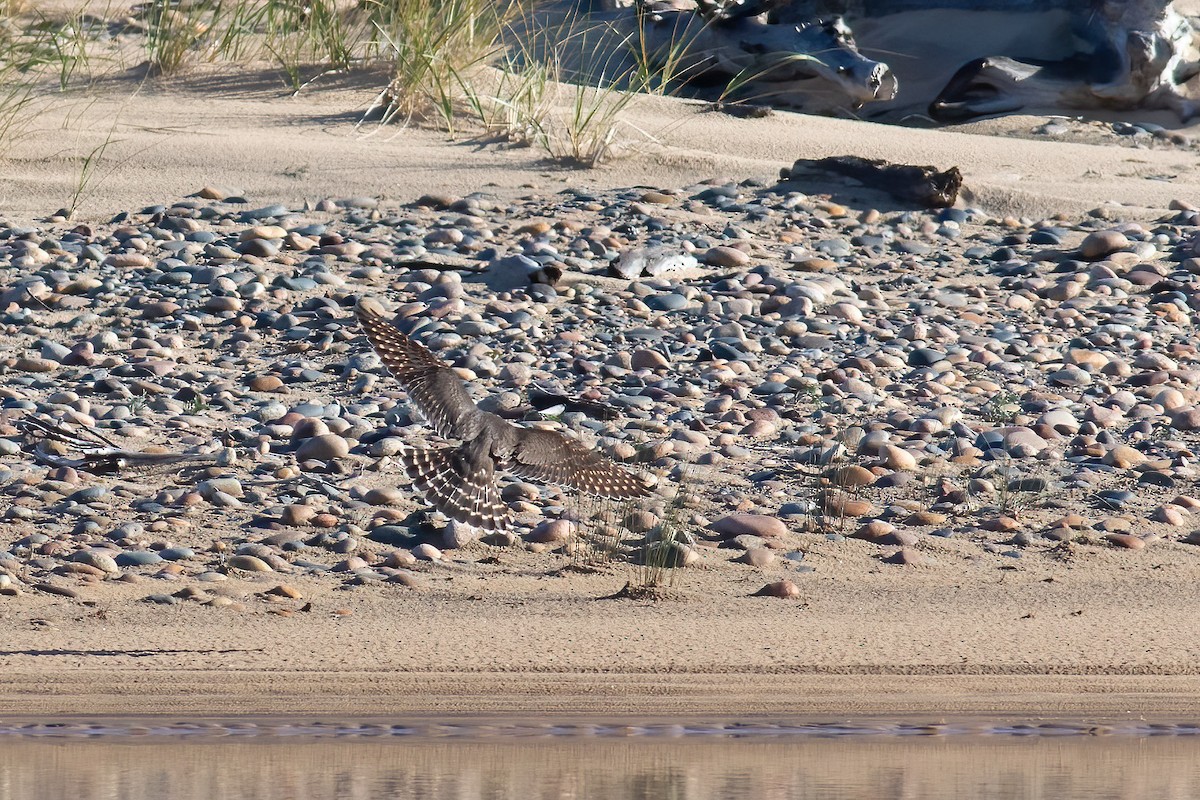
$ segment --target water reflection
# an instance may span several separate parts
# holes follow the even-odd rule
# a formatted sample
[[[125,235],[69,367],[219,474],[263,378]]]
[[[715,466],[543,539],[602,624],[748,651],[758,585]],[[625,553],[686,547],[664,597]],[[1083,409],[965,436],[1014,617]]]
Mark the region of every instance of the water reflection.
[[[1184,800],[1200,796],[1200,742],[1191,737],[1021,738],[986,736],[808,739],[790,741],[610,739],[460,741],[456,740],[292,740],[264,738],[185,741],[144,738],[131,741],[38,739],[0,740],[0,800],[223,800],[237,798],[273,800],[408,798],[415,800],[576,800],[631,798],[650,800],[794,800],[801,798],[898,800],[980,798],[1124,800]]]

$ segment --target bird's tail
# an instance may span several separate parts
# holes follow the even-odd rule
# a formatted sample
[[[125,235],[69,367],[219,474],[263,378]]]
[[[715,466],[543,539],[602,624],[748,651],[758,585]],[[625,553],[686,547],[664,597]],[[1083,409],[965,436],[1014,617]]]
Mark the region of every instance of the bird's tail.
[[[437,447],[426,449],[407,448],[398,455],[414,485],[437,510],[454,520],[488,530],[502,530],[508,527],[510,520],[509,508],[501,499],[493,470],[472,470],[459,448],[449,447]]]

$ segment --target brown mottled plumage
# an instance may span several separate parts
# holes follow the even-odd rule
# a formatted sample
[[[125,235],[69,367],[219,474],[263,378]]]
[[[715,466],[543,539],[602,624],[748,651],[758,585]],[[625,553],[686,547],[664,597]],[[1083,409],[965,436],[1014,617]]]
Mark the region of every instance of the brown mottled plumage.
[[[476,407],[459,376],[421,344],[409,338],[385,320],[377,303],[361,298],[356,308],[357,317],[374,349],[440,437],[461,441],[461,445],[405,450],[399,455],[410,477],[435,508],[455,520],[486,529],[504,529],[510,522],[510,511],[501,499],[495,472],[502,470],[527,478],[564,485],[591,494],[615,499],[648,495],[648,488],[636,477],[591,448],[556,431],[525,428]]]

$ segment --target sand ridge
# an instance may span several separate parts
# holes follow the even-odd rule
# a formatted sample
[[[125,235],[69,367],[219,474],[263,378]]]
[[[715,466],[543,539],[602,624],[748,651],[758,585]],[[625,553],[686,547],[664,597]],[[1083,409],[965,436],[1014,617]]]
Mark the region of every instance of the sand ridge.
[[[1191,151],[1166,145],[1148,149],[1031,140],[991,134],[1035,129],[1045,118],[1018,116],[960,126],[963,132],[926,130],[781,112],[769,118],[747,120],[701,111],[701,104],[669,98],[639,97],[628,110],[635,129],[653,136],[625,135],[630,156],[586,172],[552,165],[539,150],[448,140],[444,134],[415,126],[401,129],[357,125],[377,90],[378,76],[334,77],[290,98],[268,74],[231,79],[226,77],[141,85],[122,80],[75,102],[53,106],[40,116],[31,136],[14,148],[0,205],[12,220],[41,219],[66,203],[77,185],[79,160],[109,138],[113,139],[86,191],[79,218],[95,220],[190,194],[207,185],[230,188],[263,202],[299,203],[345,194],[408,201],[433,190],[462,194],[478,189],[515,194],[534,185],[550,191],[568,186],[677,188],[704,177],[735,176],[771,180],[797,159],[850,154],[902,163],[959,166],[975,203],[995,214],[1077,215],[1112,201],[1125,207],[1129,217],[1145,218],[1174,200],[1195,194],[1200,180]],[[843,188],[838,199],[854,200],[857,192]]]

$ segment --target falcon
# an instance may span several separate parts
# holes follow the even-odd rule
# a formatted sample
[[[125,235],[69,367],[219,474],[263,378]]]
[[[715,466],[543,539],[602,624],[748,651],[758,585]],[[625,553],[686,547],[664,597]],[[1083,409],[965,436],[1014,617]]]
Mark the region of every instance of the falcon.
[[[429,350],[387,322],[378,303],[364,297],[356,304],[356,316],[373,348],[439,437],[459,444],[405,449],[398,455],[414,485],[436,509],[452,519],[487,530],[502,530],[511,523],[511,511],[501,498],[496,473],[503,471],[522,478],[557,484],[602,497],[619,499],[647,496],[650,491],[640,479],[591,448],[556,431],[523,427],[477,407],[457,373]]]

